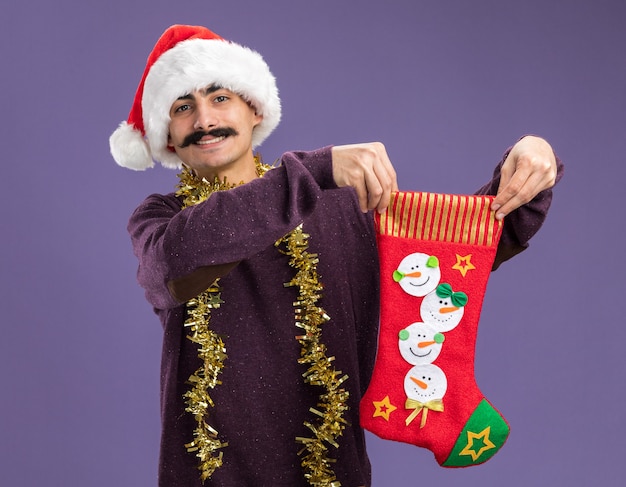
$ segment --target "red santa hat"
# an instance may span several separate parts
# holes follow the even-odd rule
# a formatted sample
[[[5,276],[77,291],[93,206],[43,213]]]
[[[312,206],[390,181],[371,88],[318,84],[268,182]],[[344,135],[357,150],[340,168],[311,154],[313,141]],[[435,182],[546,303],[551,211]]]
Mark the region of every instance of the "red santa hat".
[[[154,166],[153,159],[166,167],[176,169],[181,167],[182,161],[167,147],[170,119],[169,112],[172,104],[180,97],[210,85],[216,85],[236,93],[252,105],[263,118],[260,124],[255,127],[252,136],[252,146],[257,147],[275,128],[281,119],[281,106],[275,79],[260,54],[248,48],[226,40],[206,28],[197,26],[173,25],[164,32],[149,55],[144,73],[138,88],[127,120],[122,122],[109,139],[112,157],[120,166],[135,170],[144,170]]]

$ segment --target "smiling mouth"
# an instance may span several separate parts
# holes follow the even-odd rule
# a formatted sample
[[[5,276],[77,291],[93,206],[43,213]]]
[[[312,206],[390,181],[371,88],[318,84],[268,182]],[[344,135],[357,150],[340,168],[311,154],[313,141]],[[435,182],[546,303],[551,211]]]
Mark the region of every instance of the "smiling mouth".
[[[207,140],[200,140],[195,143],[197,145],[202,145],[202,146],[214,144],[222,141],[226,139],[227,136],[222,136],[213,139]]]
[[[434,390],[428,393],[423,393],[420,391],[414,390],[415,397],[416,396],[420,398],[429,398],[435,395],[436,394],[436,390]]]
[[[451,320],[454,317],[450,316],[442,317],[442,316],[431,311],[429,311],[429,313],[432,319],[438,322],[442,323],[446,323],[446,322]]]
[[[412,354],[413,355],[417,357],[422,358],[428,356],[432,351],[433,350],[429,350],[426,354],[421,355],[414,352],[413,352],[412,348],[409,348],[409,350]]]
[[[428,276],[426,280],[426,281],[422,282],[424,283],[418,284],[413,284],[413,283],[409,281],[409,285],[416,287],[420,287],[424,285],[430,280],[430,276]]]

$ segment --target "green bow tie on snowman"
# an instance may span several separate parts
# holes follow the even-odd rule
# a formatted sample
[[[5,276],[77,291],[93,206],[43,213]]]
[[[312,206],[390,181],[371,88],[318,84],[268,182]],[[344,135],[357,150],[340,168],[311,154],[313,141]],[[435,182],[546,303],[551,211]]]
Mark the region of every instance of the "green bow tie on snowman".
[[[448,283],[443,283],[438,285],[435,291],[438,297],[443,299],[450,298],[453,305],[459,308],[465,306],[468,300],[468,296],[463,292],[453,292],[452,288]]]

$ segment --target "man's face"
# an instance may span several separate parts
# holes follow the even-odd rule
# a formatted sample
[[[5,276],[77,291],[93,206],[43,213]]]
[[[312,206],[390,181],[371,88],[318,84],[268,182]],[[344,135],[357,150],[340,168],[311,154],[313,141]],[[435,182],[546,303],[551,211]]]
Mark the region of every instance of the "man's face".
[[[255,110],[238,95],[224,88],[211,86],[207,88],[195,91],[176,100],[170,110],[170,117],[168,146],[173,148],[180,159],[200,176],[212,179],[216,176],[222,177],[228,174],[228,178],[232,183],[242,177],[241,170],[248,169],[253,162],[251,141],[253,128],[261,122],[262,116],[256,114]]]

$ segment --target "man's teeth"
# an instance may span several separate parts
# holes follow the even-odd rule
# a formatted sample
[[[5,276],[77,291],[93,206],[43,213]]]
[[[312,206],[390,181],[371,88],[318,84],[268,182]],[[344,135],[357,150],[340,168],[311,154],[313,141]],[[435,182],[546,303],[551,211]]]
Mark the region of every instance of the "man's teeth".
[[[212,139],[206,140],[201,140],[196,143],[199,145],[207,145],[219,142],[225,139],[226,137],[227,136],[223,136]]]

